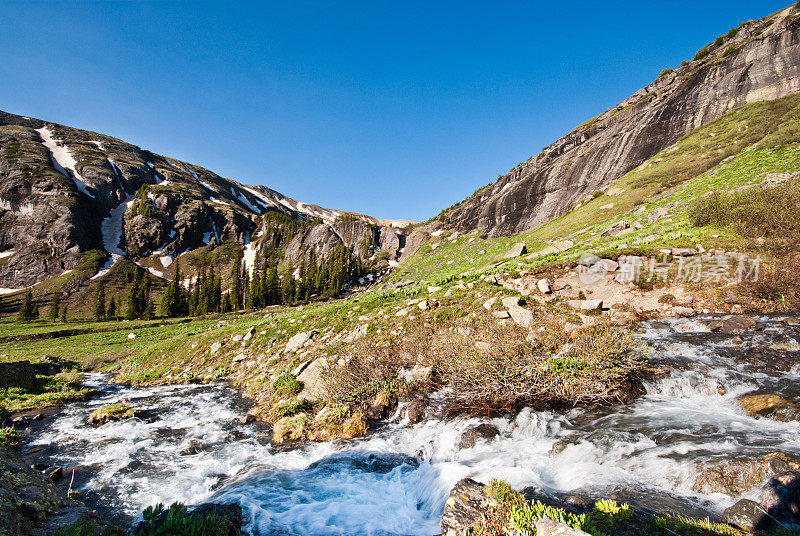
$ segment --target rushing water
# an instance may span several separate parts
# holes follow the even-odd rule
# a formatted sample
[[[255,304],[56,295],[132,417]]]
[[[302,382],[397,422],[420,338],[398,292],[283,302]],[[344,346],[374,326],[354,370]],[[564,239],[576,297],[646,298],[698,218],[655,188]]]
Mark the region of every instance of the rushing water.
[[[574,410],[566,414],[525,410],[516,416],[490,420],[501,430],[501,436],[468,449],[456,448],[462,433],[482,420],[432,418],[411,427],[402,422],[389,423],[369,438],[279,449],[271,445],[259,427],[238,423],[244,411],[234,391],[222,385],[121,388],[103,383],[104,377],[92,374],[88,381],[104,393],[91,401],[69,405],[55,417],[39,425],[27,447],[33,457],[67,467],[77,467],[74,488],[84,489],[87,502],[107,512],[135,516],[146,506],[158,502],[237,502],[243,506],[250,534],[322,535],[335,534],[438,535],[438,524],[447,494],[459,479],[468,476],[481,481],[500,477],[519,489],[529,487],[546,494],[608,495],[614,493],[647,507],[649,497],[657,496],[660,508],[694,509],[718,514],[737,499],[723,494],[699,495],[692,490],[698,462],[737,457],[756,457],[777,450],[800,453],[800,424],[749,418],[735,401],[739,395],[759,389],[796,397],[800,370],[800,329],[781,318],[760,318],[761,330],[744,336],[744,344],[737,344],[732,336],[708,332],[704,319],[646,323],[642,337],[654,364],[671,366],[671,375],[646,383],[646,395],[625,407],[597,410]],[[94,429],[84,423],[91,410],[114,401],[126,401],[136,408],[153,409],[155,417],[114,422]]]

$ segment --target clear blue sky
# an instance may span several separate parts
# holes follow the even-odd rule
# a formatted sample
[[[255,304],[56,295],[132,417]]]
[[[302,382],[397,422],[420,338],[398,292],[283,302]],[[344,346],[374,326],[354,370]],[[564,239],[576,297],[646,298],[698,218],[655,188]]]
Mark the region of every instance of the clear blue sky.
[[[718,35],[745,20],[759,18],[788,5],[790,1],[718,0],[659,2],[497,2],[372,1],[362,2],[163,2],[0,1],[0,109],[112,135],[153,151],[189,161],[241,182],[266,185],[302,201],[389,218],[426,219],[504,173],[585,120],[616,104],[649,82],[665,67],[674,67]]]

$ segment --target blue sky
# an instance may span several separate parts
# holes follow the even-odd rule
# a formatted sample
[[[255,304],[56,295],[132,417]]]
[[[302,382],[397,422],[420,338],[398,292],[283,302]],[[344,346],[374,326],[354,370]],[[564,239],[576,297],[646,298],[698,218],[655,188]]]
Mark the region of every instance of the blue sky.
[[[790,1],[712,0],[685,2],[435,2],[431,1],[307,2],[72,1],[0,0],[0,109],[112,135],[152,151],[189,161],[241,182],[266,185],[302,201],[389,218],[426,219],[504,173],[585,120],[616,104],[649,82],[665,67],[675,67],[705,44],[744,20],[760,18],[788,5]]]

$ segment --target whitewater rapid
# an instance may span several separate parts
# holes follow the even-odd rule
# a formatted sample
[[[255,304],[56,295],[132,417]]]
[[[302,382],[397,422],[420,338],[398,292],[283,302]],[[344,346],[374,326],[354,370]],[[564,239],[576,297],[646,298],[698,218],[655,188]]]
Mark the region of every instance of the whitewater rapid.
[[[744,345],[735,345],[732,336],[710,333],[701,320],[645,324],[641,335],[654,365],[670,365],[671,375],[645,383],[646,394],[632,403],[603,410],[574,410],[564,414],[526,410],[515,416],[487,420],[430,418],[412,427],[401,421],[389,422],[368,438],[283,448],[271,445],[264,429],[239,422],[244,410],[235,392],[222,384],[126,388],[105,384],[105,377],[93,374],[88,381],[105,392],[98,398],[69,406],[45,425],[26,447],[51,464],[81,467],[77,483],[97,506],[134,517],[152,503],[238,502],[244,509],[246,528],[252,535],[299,534],[438,535],[439,519],[450,489],[460,478],[469,477],[485,482],[492,478],[504,479],[517,489],[530,488],[544,495],[620,496],[645,507],[653,496],[663,508],[718,514],[738,498],[720,494],[703,495],[692,490],[698,463],[742,457],[758,457],[776,450],[800,454],[800,424],[749,418],[736,402],[737,396],[760,388],[786,394],[800,381],[798,366],[782,371],[767,371],[743,358],[754,348],[797,361],[799,330],[780,319],[761,319],[769,328],[745,337]],[[114,422],[95,429],[84,424],[91,410],[113,401],[125,401],[137,408],[151,409],[156,417]],[[457,448],[462,432],[482,422],[492,422],[500,431],[500,436],[467,449]]]

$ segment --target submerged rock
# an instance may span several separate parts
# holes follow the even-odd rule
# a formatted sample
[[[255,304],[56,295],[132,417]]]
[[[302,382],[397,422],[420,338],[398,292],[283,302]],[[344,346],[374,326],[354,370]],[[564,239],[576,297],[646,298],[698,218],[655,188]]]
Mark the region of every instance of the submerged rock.
[[[772,521],[762,507],[757,502],[747,499],[741,499],[732,506],[726,509],[722,516],[722,522],[750,531],[760,530],[761,531],[768,529]]]
[[[140,414],[141,410],[136,410],[124,403],[117,403],[104,406],[93,411],[89,416],[86,423],[92,426],[100,426],[109,422],[119,420],[131,418]]]
[[[497,427],[493,425],[484,423],[469,429],[462,434],[459,443],[459,449],[464,449],[473,447],[479,440],[486,440],[494,438],[500,433]]]
[[[458,536],[462,531],[481,518],[486,511],[498,504],[496,500],[486,495],[484,485],[470,479],[461,479],[451,491],[449,497],[446,502],[440,525],[442,536]]]

